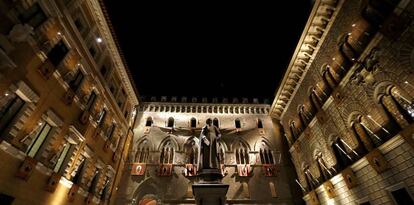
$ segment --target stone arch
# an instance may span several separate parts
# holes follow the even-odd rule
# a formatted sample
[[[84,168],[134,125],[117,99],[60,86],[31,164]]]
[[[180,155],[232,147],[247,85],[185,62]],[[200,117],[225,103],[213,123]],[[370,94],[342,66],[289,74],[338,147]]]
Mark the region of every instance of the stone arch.
[[[174,137],[175,136],[169,135],[163,139],[158,146],[157,150],[160,151],[161,151],[164,145],[170,141],[172,144],[175,150],[182,150],[178,142]]]
[[[185,163],[188,164],[197,164],[198,160],[198,154],[200,150],[199,145],[199,139],[196,137],[192,136],[187,139],[183,145],[183,149],[185,156]]]
[[[302,171],[303,171],[309,168],[309,164],[307,162],[303,162],[302,161],[301,166]]]
[[[144,163],[148,163],[148,162],[150,159],[150,153],[153,149],[153,145],[149,139],[146,136],[137,141],[135,151],[133,158],[134,163],[135,162]]]
[[[255,146],[254,147],[255,151],[259,153],[260,162],[263,164],[275,164],[280,160],[276,155],[278,154],[274,152],[274,148],[267,139],[263,138],[261,138],[255,142]]]
[[[239,138],[240,139],[236,139],[235,142],[234,140],[230,147],[230,151],[234,151],[234,148],[239,146],[239,145],[240,144],[244,147],[248,149],[248,151],[251,151],[251,148],[249,144],[244,140]],[[238,143],[239,143],[239,144],[236,144]]]
[[[380,103],[380,95],[384,94],[388,94],[389,87],[394,85],[396,84],[391,81],[381,81],[375,85],[374,93],[373,97],[374,97],[375,102]]]
[[[275,150],[275,148],[269,140],[263,137],[259,139],[255,142],[254,146],[254,150],[252,151],[259,151],[260,149],[260,145],[261,147],[262,143],[265,143],[267,147],[268,147],[273,150],[274,148]]]
[[[219,146],[222,147],[223,147],[224,151],[229,151],[229,149],[227,143],[222,140],[218,142]]]
[[[149,142],[150,151],[151,151],[155,150],[155,146],[153,142],[149,139],[148,135],[145,135],[136,140],[136,147],[134,148],[140,147],[138,146],[146,140],[147,142],[148,144]]]
[[[332,146],[333,143],[337,140],[338,140],[339,136],[335,134],[330,134],[328,138],[328,145],[331,146]]]
[[[153,198],[158,200],[159,198],[156,196],[160,196],[161,190],[160,191],[158,187],[159,187],[154,179],[150,177],[150,178],[145,179],[137,188],[134,192],[133,195],[133,201],[134,199],[137,203],[137,204],[143,199],[146,197],[148,197]]]
[[[323,155],[322,151],[321,151],[317,148],[315,149],[314,150],[312,155],[313,159],[316,159],[322,156]]]
[[[348,115],[347,122],[347,126],[350,127],[351,127],[352,123],[354,123],[355,119],[360,116],[365,115],[359,111],[353,111]]]

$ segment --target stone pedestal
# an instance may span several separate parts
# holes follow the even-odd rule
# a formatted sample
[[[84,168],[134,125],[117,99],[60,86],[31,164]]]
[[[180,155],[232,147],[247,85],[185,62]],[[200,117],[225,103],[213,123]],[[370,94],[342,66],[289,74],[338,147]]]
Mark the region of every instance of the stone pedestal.
[[[222,175],[219,169],[202,169],[198,175],[198,182],[192,185],[193,193],[197,205],[224,205],[226,201],[226,196],[229,186],[229,185],[221,183]]]
[[[194,197],[195,195],[195,200],[197,205],[224,205],[226,201],[226,194],[228,190],[229,186],[229,185],[219,183],[221,184],[195,184],[192,186]]]

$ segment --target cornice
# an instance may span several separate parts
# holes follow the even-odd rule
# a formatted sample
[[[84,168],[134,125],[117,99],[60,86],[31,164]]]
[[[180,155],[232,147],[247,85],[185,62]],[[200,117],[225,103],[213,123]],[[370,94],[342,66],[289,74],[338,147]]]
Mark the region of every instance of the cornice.
[[[133,105],[139,105],[138,97],[138,93],[129,71],[124,57],[118,43],[107,13],[102,1],[100,0],[89,0],[91,1],[86,1],[91,10],[92,14],[95,21],[101,37],[104,41],[117,69],[116,69],[121,79],[122,84],[123,84],[129,98]]]
[[[319,51],[319,49],[330,27],[336,16],[335,12],[341,5],[338,0],[317,0],[315,3],[303,32],[293,55],[284,76],[271,107],[270,115],[279,120],[290,103],[298,88],[306,74],[316,55]]]

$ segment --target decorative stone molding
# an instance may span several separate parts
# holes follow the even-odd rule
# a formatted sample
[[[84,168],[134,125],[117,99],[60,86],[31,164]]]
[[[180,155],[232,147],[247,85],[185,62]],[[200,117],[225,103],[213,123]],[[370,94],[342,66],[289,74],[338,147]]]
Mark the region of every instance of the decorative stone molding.
[[[20,97],[24,100],[29,102],[33,102],[36,103],[39,99],[39,98],[38,94],[29,87],[26,83],[22,81],[19,81],[11,86],[11,90],[13,91]]]
[[[48,121],[53,122],[54,125],[53,126],[61,127],[62,126],[64,122],[63,122],[62,118],[59,117],[53,110],[49,109],[46,112],[46,116]]]
[[[320,42],[324,41],[326,34],[330,29],[332,23],[336,17],[335,11],[342,6],[335,0],[330,1],[318,0],[314,4],[314,6],[295,51],[281,84],[276,94],[276,96],[272,105],[270,115],[278,119],[279,120],[290,103],[291,99],[294,95],[307,72],[315,56],[319,52],[320,46]]]
[[[115,38],[111,31],[110,25],[108,20],[109,18],[106,11],[102,10],[103,6],[98,0],[93,0],[84,2],[90,6],[92,15],[91,15],[95,20],[98,29],[101,35],[101,38],[104,39],[105,44],[110,55],[114,61],[115,66],[121,79],[120,80],[124,85],[128,97],[133,104],[137,105],[138,103],[137,95],[134,90],[133,85],[128,75],[128,71],[120,53],[120,51],[117,46],[114,38]]]

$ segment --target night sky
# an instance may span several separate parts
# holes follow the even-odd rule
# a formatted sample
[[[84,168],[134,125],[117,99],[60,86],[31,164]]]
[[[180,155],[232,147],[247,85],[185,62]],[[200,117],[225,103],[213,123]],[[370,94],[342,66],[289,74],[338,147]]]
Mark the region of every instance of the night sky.
[[[246,97],[273,100],[276,89],[290,60],[305,25],[311,9],[311,1],[278,1],[271,4],[256,3],[220,2],[214,3],[188,2],[184,3],[172,2],[162,3],[157,1],[151,4],[132,1],[126,1],[104,0],[122,50],[139,92],[140,96],[184,96],[207,97]]]

